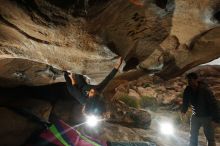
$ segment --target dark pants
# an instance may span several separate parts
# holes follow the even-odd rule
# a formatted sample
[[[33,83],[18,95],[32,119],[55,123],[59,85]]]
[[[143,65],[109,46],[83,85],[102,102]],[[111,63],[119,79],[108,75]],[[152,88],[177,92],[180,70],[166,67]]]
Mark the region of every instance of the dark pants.
[[[210,117],[200,117],[192,116],[190,126],[190,146],[198,146],[198,139],[199,131],[200,127],[203,127],[204,131],[204,133],[208,142],[208,146],[216,146],[215,142],[214,129],[212,125],[212,121]]]

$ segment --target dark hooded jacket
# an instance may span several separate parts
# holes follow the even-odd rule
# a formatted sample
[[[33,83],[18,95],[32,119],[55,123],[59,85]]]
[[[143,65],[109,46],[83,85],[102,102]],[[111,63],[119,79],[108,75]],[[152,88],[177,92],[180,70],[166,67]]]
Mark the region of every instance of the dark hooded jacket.
[[[214,95],[210,89],[209,89],[208,85],[203,82],[199,82],[199,84],[197,88],[195,89],[193,89],[189,86],[186,87],[184,91],[183,98],[183,103],[181,112],[184,113],[186,113],[188,109],[188,108],[191,104],[192,110],[192,114],[193,116],[202,117],[212,117],[214,121],[219,122],[219,108],[217,102]]]

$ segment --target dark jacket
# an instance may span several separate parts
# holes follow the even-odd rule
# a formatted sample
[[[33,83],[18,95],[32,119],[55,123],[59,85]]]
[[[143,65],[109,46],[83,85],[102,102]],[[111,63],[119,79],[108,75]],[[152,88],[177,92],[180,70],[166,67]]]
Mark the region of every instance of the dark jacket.
[[[219,121],[219,109],[217,103],[217,99],[216,101],[215,97],[212,92],[205,83],[201,82],[199,82],[199,84],[197,88],[193,90],[190,86],[187,86],[184,91],[183,98],[183,103],[181,112],[184,113],[186,113],[188,109],[188,108],[191,104],[192,110],[192,114],[193,116],[202,117],[212,117],[214,121]]]
[[[118,70],[114,68],[110,73],[100,84],[96,85],[91,85],[87,84],[82,75],[78,75],[78,74],[75,76],[77,84],[73,86],[69,77],[67,73],[64,73],[65,81],[66,79],[67,88],[70,94],[79,101],[82,105],[86,105],[86,107],[85,111],[87,111],[91,109],[93,110],[104,111],[104,103],[102,99],[101,94],[103,90],[109,82],[113,79],[116,74]],[[87,92],[92,88],[95,89],[98,93],[98,95],[97,96],[92,98],[88,98]]]

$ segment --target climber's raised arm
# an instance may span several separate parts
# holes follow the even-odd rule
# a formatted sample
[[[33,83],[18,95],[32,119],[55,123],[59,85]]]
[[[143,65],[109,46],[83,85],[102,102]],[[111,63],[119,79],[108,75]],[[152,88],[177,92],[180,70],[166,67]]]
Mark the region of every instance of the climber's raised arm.
[[[121,56],[113,69],[106,77],[101,83],[96,86],[96,91],[97,89],[100,93],[107,85],[114,77],[118,71],[118,69],[119,69],[121,65],[123,60],[122,60]]]

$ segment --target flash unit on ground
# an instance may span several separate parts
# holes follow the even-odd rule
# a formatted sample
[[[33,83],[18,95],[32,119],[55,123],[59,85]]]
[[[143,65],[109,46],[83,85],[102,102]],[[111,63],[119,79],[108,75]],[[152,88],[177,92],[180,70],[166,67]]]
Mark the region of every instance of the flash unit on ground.
[[[86,118],[86,124],[91,127],[93,127],[97,126],[98,122],[100,121],[98,117],[94,115],[88,115]]]
[[[174,127],[172,123],[167,122],[163,122],[161,123],[160,124],[160,132],[165,135],[173,135],[174,133]]]

